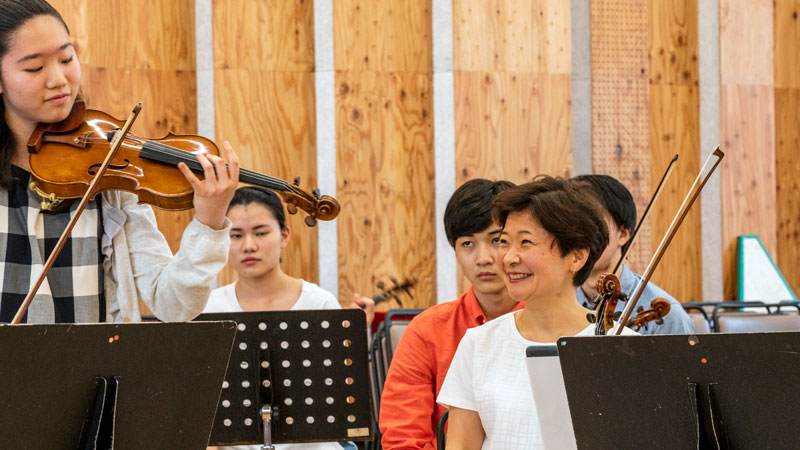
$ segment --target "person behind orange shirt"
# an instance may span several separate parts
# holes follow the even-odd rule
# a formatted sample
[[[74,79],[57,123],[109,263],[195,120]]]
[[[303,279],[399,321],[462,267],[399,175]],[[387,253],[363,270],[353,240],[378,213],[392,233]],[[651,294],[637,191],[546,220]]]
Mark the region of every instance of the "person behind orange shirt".
[[[515,185],[507,181],[491,181],[484,179],[472,179],[458,188],[448,202],[444,217],[444,225],[448,240],[454,248],[458,265],[472,287],[458,299],[430,307],[413,319],[404,333],[394,354],[381,397],[379,427],[382,434],[381,442],[384,449],[436,449],[436,424],[446,409],[435,402],[458,344],[467,330],[522,307],[507,294],[504,280],[495,264],[501,229],[492,219],[493,202],[498,193]]]

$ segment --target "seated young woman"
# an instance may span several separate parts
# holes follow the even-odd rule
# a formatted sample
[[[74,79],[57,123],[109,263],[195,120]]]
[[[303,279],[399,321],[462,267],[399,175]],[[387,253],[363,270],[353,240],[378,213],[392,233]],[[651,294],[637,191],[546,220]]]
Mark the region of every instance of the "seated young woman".
[[[608,231],[600,209],[586,185],[577,181],[540,175],[531,182],[509,189],[499,194],[494,203],[494,218],[503,227],[497,259],[511,298],[524,303],[523,310],[504,315],[482,326],[468,330],[457,349],[437,401],[449,408],[447,450],[476,449],[529,450],[542,448],[541,433],[525,364],[525,350],[528,346],[555,342],[561,336],[592,335],[594,326],[588,323],[586,311],[575,299],[575,289],[585,281],[608,242]]]
[[[315,284],[284,273],[280,265],[282,252],[289,243],[291,232],[285,222],[285,215],[282,203],[274,192],[255,187],[238,188],[229,205],[227,215],[232,224],[230,234],[231,242],[229,263],[238,275],[238,281],[216,289],[211,293],[205,312],[280,311],[289,310],[339,309],[340,305],[334,295]],[[351,443],[283,444],[275,445],[276,450],[338,450],[354,448]],[[374,307],[372,300],[368,298],[359,298],[354,306],[364,308],[370,322]],[[218,450],[259,450],[261,445],[242,445],[230,447],[219,447]]]

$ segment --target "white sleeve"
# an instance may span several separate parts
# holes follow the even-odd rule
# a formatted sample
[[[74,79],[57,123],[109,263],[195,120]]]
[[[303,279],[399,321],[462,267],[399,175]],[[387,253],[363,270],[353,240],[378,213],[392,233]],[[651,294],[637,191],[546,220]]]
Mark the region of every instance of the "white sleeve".
[[[125,226],[134,278],[140,298],[162,321],[183,321],[190,320],[202,312],[218,274],[227,261],[229,242],[230,221],[226,218],[224,230],[214,230],[198,222],[196,218],[189,223],[182,236],[179,251],[173,256],[165,239],[156,226],[154,213],[149,206],[136,204],[136,195],[128,195],[123,203],[123,209],[128,217]]]
[[[474,351],[474,335],[471,330],[467,330],[466,334],[461,340],[448,370],[437,400],[437,403],[447,407],[455,407],[467,410],[477,411],[477,403],[475,399],[475,395],[472,375],[473,371]]]

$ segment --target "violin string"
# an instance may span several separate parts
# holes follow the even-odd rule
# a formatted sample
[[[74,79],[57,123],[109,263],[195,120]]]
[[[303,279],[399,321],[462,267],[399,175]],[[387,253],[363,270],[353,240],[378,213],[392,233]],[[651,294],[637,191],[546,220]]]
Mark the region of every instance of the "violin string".
[[[155,154],[160,154],[164,157],[157,159],[161,161],[172,164],[176,164],[179,162],[185,162],[191,169],[202,171],[202,167],[194,154],[186,151],[174,148],[168,145],[152,141],[146,141],[142,148],[142,152],[141,156],[147,158],[150,150]],[[246,182],[259,185],[270,188],[294,192],[295,190],[289,183],[284,180],[245,169],[240,169],[240,178]]]

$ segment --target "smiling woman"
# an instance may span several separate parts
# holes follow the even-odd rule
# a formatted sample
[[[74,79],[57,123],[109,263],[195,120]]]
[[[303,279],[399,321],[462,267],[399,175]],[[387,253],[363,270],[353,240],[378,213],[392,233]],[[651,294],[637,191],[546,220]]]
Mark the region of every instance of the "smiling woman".
[[[608,232],[600,210],[587,185],[577,181],[541,176],[531,182],[511,188],[499,194],[494,204],[494,218],[502,228],[497,258],[510,297],[525,304],[524,310],[503,316],[483,326],[468,330],[456,352],[437,401],[450,409],[447,449],[522,449],[541,448],[541,435],[524,359],[526,347],[555,342],[560,336],[593,335],[593,326],[587,322],[586,311],[575,299],[575,288],[584,282],[608,242]]]

